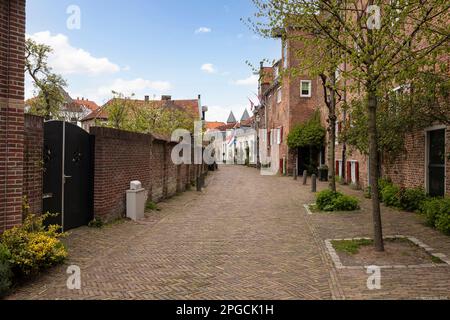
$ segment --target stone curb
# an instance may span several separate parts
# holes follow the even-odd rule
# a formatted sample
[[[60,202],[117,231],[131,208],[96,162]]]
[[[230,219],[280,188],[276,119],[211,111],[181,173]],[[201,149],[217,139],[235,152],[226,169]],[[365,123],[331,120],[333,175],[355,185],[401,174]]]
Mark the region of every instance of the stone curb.
[[[416,245],[425,250],[430,255],[440,259],[446,263],[442,264],[430,264],[408,265],[391,265],[377,266],[381,269],[402,269],[425,268],[431,268],[450,267],[450,259],[445,255],[441,253],[435,253],[433,249],[416,238],[410,236],[397,235],[393,236],[386,236],[385,239],[408,239]],[[364,240],[369,240],[372,238],[362,237],[355,237],[357,238],[334,239],[329,239],[325,240],[325,245],[332,260],[336,268],[340,270],[365,270],[370,266],[344,266],[341,261],[337,253],[332,244],[332,241],[341,241]]]

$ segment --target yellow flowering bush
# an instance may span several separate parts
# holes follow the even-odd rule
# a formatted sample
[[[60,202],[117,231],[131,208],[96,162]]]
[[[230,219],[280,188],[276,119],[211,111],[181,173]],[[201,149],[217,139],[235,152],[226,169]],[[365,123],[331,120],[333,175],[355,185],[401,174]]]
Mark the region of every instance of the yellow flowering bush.
[[[23,224],[23,225],[4,232],[1,239],[1,243],[8,248],[10,255],[10,260],[13,270],[16,275],[27,275],[39,272],[41,270],[63,262],[67,256],[67,251],[64,245],[59,239],[66,235],[63,233],[59,233],[60,227],[55,224],[45,228],[44,221],[49,215],[42,216],[28,215]]]

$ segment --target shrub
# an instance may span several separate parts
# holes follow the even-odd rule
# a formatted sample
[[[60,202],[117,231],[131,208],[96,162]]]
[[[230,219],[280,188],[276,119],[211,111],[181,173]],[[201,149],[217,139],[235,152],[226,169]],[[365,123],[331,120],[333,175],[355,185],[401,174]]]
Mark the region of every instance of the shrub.
[[[435,226],[437,230],[441,231],[445,234],[450,235],[450,200],[449,202],[448,200],[446,205],[444,205],[446,211],[441,211],[436,220]]]
[[[11,255],[7,247],[0,243],[0,297],[1,297],[6,294],[9,290],[12,284],[12,275],[11,266],[9,261],[11,257]]]
[[[97,218],[95,218],[91,221],[89,222],[88,227],[93,228],[102,228],[104,225],[104,223],[101,218],[95,217]]]
[[[434,227],[438,230],[446,234],[450,234],[450,198],[448,197],[446,198],[435,198],[424,201],[422,205],[421,212],[425,215],[428,226]]]
[[[318,209],[324,211],[351,211],[355,210],[359,208],[358,201],[355,197],[348,196],[338,192],[334,192],[330,190],[324,190],[318,194],[317,198],[316,203]]]
[[[331,207],[336,196],[336,193],[330,190],[325,190],[317,194],[316,204],[318,208],[318,209],[323,210],[328,207]]]
[[[44,215],[40,217],[33,215],[29,215],[25,220],[22,226],[5,231],[2,237],[2,242],[7,248],[11,255],[10,260],[14,274],[19,275],[28,275],[36,273],[41,270],[63,262],[67,256],[67,252],[63,244],[59,239],[66,234],[58,233],[61,227],[54,225],[45,228],[43,221],[50,215]]]
[[[371,187],[369,186],[365,188],[364,192],[364,196],[366,199],[370,199],[372,198],[371,191]]]
[[[422,203],[421,209],[421,213],[425,215],[427,225],[432,226],[430,227],[435,227],[436,223],[437,215],[439,214],[441,205],[441,199],[435,198],[431,198],[433,199],[429,199]]]
[[[340,194],[334,199],[333,204],[333,211],[353,211],[359,209],[358,200],[354,197]]]
[[[422,203],[426,200],[427,196],[425,192],[422,188],[416,188],[412,189],[405,189],[401,194],[400,201],[400,205],[401,209],[408,211],[413,212],[420,210]]]
[[[388,178],[380,178],[378,182],[378,187],[380,192],[382,192],[384,188],[388,186],[392,186],[393,185],[392,181]]]
[[[381,196],[386,206],[399,208],[400,207],[401,189],[398,187],[394,185],[386,185],[381,192]]]

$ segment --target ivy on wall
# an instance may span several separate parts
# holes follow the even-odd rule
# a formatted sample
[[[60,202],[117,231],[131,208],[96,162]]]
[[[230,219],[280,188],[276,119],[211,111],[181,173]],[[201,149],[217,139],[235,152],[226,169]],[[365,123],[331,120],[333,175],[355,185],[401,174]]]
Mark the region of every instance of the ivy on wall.
[[[290,148],[296,148],[312,146],[315,147],[319,147],[323,146],[325,142],[326,130],[322,125],[320,121],[320,112],[316,111],[312,117],[307,121],[294,127],[291,131],[288,136],[287,143]]]

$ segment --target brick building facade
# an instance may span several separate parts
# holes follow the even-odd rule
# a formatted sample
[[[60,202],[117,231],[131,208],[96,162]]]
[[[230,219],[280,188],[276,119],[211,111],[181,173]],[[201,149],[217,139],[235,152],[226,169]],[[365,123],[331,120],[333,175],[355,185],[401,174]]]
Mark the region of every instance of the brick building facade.
[[[314,78],[306,74],[300,75],[292,75],[287,71],[289,67],[298,65],[300,58],[294,53],[303,45],[300,41],[293,38],[282,41],[282,46],[281,59],[272,66],[268,67],[261,66],[259,87],[260,105],[255,109],[256,129],[267,129],[268,133],[267,139],[269,150],[271,145],[278,144],[279,148],[279,157],[280,171],[284,174],[292,174],[294,168],[302,167],[300,163],[303,155],[301,150],[292,150],[288,147],[287,140],[290,131],[297,125],[305,122],[311,118],[316,110],[322,110],[324,104],[323,91],[320,79],[316,77]],[[319,163],[323,161],[325,155],[317,153],[316,156]],[[263,138],[259,136],[259,141]]]
[[[25,0],[0,0],[0,231],[21,223],[22,217],[23,169],[24,145],[24,61],[25,39]]]
[[[291,67],[299,67],[301,57],[294,53],[299,50],[303,44],[292,35],[288,35],[287,40],[282,41],[281,59],[272,66],[268,67],[261,65],[259,87],[260,105],[255,110],[256,129],[267,129],[268,133],[267,139],[270,151],[270,145],[276,143],[280,148],[280,174],[292,174],[292,169],[297,167],[302,174],[300,162],[305,150],[290,150],[287,144],[287,138],[290,132],[295,126],[308,120],[316,110],[320,110],[323,126],[327,127],[328,110],[325,105],[323,87],[320,79],[311,77],[306,74],[292,76],[287,70]],[[450,194],[450,127],[438,124],[429,128],[409,134],[405,137],[405,150],[403,154],[392,160],[382,155],[381,173],[385,177],[391,178],[395,184],[407,188],[420,187],[432,195],[439,195]],[[338,118],[336,130],[337,140],[335,154],[335,165],[336,175],[342,177],[346,183],[362,188],[370,186],[368,156],[360,153],[355,147],[348,145],[344,146],[339,140],[344,121],[349,121],[349,115],[338,109]],[[318,165],[327,163],[327,148],[323,148],[316,156]],[[259,136],[259,140],[267,138]],[[277,137],[273,138],[273,131]]]

